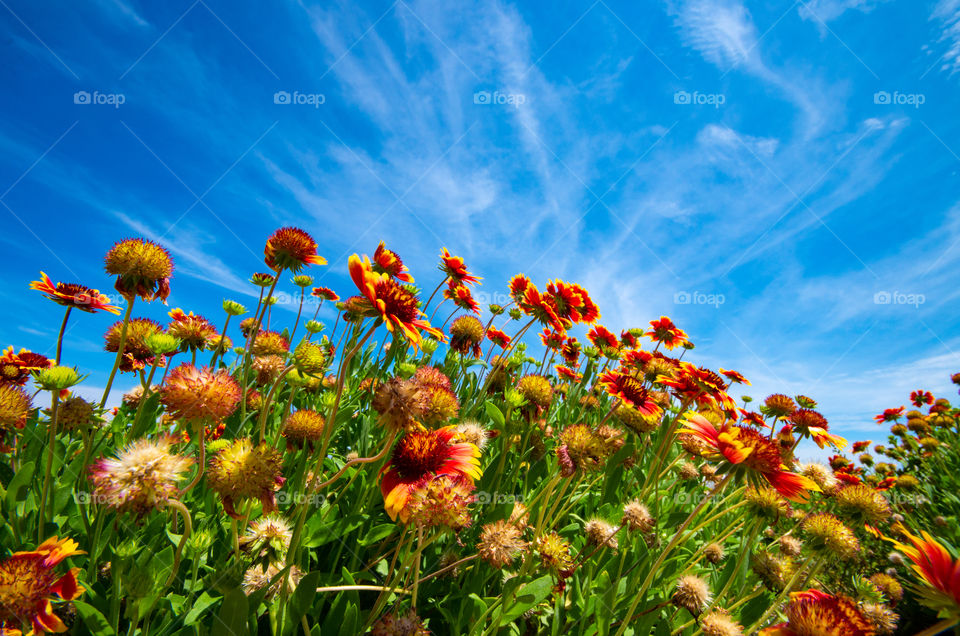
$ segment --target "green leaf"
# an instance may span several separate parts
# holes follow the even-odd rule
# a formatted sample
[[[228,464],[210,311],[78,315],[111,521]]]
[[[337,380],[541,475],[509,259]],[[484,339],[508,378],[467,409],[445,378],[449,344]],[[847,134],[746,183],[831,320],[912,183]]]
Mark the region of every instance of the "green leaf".
[[[504,622],[511,622],[533,607],[546,599],[552,590],[553,585],[552,578],[549,574],[528,583],[520,588],[514,601],[511,607],[505,610],[501,619]]]
[[[85,626],[89,633],[95,636],[107,636],[115,633],[102,613],[94,607],[77,599],[73,603]]]
[[[211,636],[241,636],[249,633],[247,620],[248,616],[248,602],[247,597],[242,588],[236,587],[227,592],[224,597],[218,616],[218,620],[214,621],[211,632]]]
[[[501,410],[491,401],[487,400],[484,405],[488,417],[496,423],[499,428],[503,428],[505,425],[505,417]]]
[[[311,608],[317,593],[316,591],[322,572],[318,570],[306,574],[301,580],[293,594],[290,605],[290,618],[294,625],[299,624],[301,617],[307,614]]]
[[[603,571],[596,581],[593,591],[597,598],[595,618],[598,636],[607,636],[610,630],[617,593],[617,587],[612,584],[609,572]]]
[[[14,509],[17,503],[25,499],[31,482],[33,477],[35,466],[34,462],[27,462],[20,467],[16,472],[7,489],[6,500],[8,507]]]
[[[151,425],[156,423],[156,413],[160,398],[160,392],[152,392],[144,404],[132,426],[128,439],[137,439],[145,435]]]
[[[190,610],[184,618],[184,625],[187,626],[193,625],[206,609],[216,602],[217,598],[205,591],[200,596],[196,601],[194,601]]]
[[[368,546],[381,541],[391,535],[396,530],[397,526],[396,524],[381,524],[371,528],[359,543],[362,546]]]

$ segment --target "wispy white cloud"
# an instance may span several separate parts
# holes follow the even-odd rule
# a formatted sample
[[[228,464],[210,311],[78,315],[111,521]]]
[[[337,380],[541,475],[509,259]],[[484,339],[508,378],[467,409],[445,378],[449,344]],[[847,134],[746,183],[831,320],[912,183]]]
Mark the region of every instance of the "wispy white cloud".
[[[960,0],[940,0],[934,8],[930,18],[937,23],[940,29],[940,33],[937,41],[938,47],[932,47],[932,54],[937,56],[934,66],[951,75],[960,71]]]

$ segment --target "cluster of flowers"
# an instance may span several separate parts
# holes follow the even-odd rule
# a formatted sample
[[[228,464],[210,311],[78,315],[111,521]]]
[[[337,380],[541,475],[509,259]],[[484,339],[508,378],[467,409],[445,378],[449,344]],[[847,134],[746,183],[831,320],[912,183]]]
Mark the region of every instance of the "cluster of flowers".
[[[601,312],[583,286],[554,279],[540,288],[520,273],[509,281],[509,304],[481,308],[471,291],[482,281],[444,247],[439,258],[440,281],[425,302],[402,258],[381,242],[371,257],[353,254],[347,268],[356,291],[343,299],[329,287],[315,287],[305,268],[326,264],[307,231],[282,227],[265,242],[264,263],[270,271],[250,277],[257,308],[228,334],[232,320],[249,313],[242,304],[225,299],[222,329],[203,316],[173,308],[168,325],[132,314],[135,301],[168,300],[173,261],[165,248],[143,238],[120,241],[106,255],[105,265],[127,307],[103,337],[114,364],[99,402],[83,399],[73,388],[85,379],[60,362],[71,311],[122,313],[94,288],[42,279],[30,286],[65,308],[54,358],[11,347],[0,358],[0,445],[5,539],[37,549],[0,557],[0,634],[63,632],[77,618],[71,604],[89,589],[81,621],[118,632],[174,626],[182,607],[206,593],[197,617],[222,594],[222,614],[207,621],[234,620],[229,581],[247,598],[242,626],[281,634],[323,625],[371,634],[493,633],[510,622],[541,629],[647,634],[653,625],[717,635],[891,634],[907,626],[943,630],[960,622],[960,563],[927,528],[949,529],[957,511],[933,515],[919,494],[934,494],[959,442],[958,410],[924,390],[910,395],[916,410],[888,409],[876,420],[891,424],[889,443],[873,449],[890,462],[875,462],[865,441],[852,444],[855,462],[840,454],[847,447],[809,396],[768,395],[760,404],[730,392],[750,382],[735,370],[712,370],[683,359],[695,346],[668,316],[617,334],[600,324]],[[300,294],[294,326],[271,330],[277,289],[286,271]],[[168,554],[161,574],[132,570],[129,542],[145,542],[152,554]],[[796,460],[802,440],[836,452],[827,465]],[[111,388],[117,373],[129,373],[137,385],[110,409]],[[542,359],[531,357],[523,337],[538,328]],[[90,508],[56,494],[90,488]],[[319,301],[298,340],[306,295]],[[87,567],[57,574],[60,563],[84,555]],[[317,320],[325,301],[336,316],[333,330]],[[433,319],[448,300],[453,310],[439,328]],[[32,405],[41,390],[50,393],[49,410]]]

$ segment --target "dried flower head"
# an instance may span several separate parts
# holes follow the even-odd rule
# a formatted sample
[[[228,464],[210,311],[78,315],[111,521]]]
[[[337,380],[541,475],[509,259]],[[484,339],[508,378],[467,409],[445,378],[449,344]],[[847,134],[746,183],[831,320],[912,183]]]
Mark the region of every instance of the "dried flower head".
[[[522,529],[510,521],[501,520],[485,524],[482,529],[477,549],[480,558],[496,568],[500,569],[513,563],[527,545],[521,535]]]
[[[744,633],[742,625],[733,619],[727,611],[718,608],[711,610],[700,617],[700,628],[705,636],[743,636]]]
[[[693,616],[699,616],[711,599],[711,595],[708,583],[700,577],[692,575],[685,575],[678,580],[671,597],[672,603],[679,608],[687,609]]]
[[[652,532],[655,527],[655,521],[646,506],[641,503],[637,500],[633,500],[625,505],[621,523],[625,525],[630,531],[639,531],[644,534]]]
[[[774,592],[779,593],[794,574],[795,566],[790,558],[785,556],[778,556],[767,550],[761,549],[752,555],[751,563],[752,569],[767,589]]]
[[[835,493],[834,498],[840,511],[858,524],[865,523],[875,525],[888,519],[892,512],[889,504],[883,493],[865,484],[856,484],[843,487]]]
[[[845,560],[853,558],[860,551],[860,544],[853,532],[836,517],[828,513],[816,513],[809,516],[802,522],[801,526],[808,539],[807,544],[815,551],[827,554],[831,554]]]
[[[535,542],[535,548],[540,557],[541,563],[544,568],[549,569],[557,573],[569,571],[573,566],[574,562],[571,554],[569,542],[565,539],[555,532],[550,532],[537,538]]]
[[[278,580],[271,586],[270,582],[281,574],[281,568],[275,565],[264,566],[257,564],[248,569],[244,574],[242,588],[247,596],[257,592],[269,588],[265,595],[265,600],[271,600],[285,587],[288,593],[292,593],[297,587],[303,577],[303,573],[297,565],[292,566],[286,575]]]
[[[468,507],[473,501],[473,492],[474,488],[472,480],[463,476],[440,475],[427,480],[412,489],[406,506],[409,521],[415,525],[427,528],[448,528],[458,531],[469,526],[471,519]]]
[[[58,409],[58,425],[64,429],[70,431],[83,432],[87,430],[98,421],[95,410],[94,405],[79,396],[73,395],[59,404]]]
[[[379,423],[389,430],[412,430],[418,420],[422,419],[426,411],[428,394],[421,390],[420,385],[414,381],[395,377],[378,386],[372,402],[373,408],[380,414]]]
[[[282,434],[286,438],[288,446],[305,447],[311,448],[323,439],[326,421],[322,414],[314,410],[306,409],[301,409],[289,415],[285,420]]]
[[[481,354],[481,349],[480,345],[483,340],[485,331],[483,325],[475,316],[460,316],[451,324],[450,331],[450,348],[456,351],[463,355],[471,355],[478,358]]]
[[[376,621],[371,627],[370,636],[430,636],[430,631],[426,629],[422,621],[417,615],[414,609],[410,609],[406,613],[392,612],[388,613]]]
[[[4,385],[0,384],[0,437],[7,431],[24,428],[28,417],[32,409],[31,399],[25,390],[18,386],[10,384]]]
[[[215,372],[206,367],[199,369],[185,362],[170,372],[161,390],[161,401],[172,416],[179,420],[190,423],[219,423],[234,412],[241,398],[241,388],[225,368]]]
[[[260,331],[255,338],[250,348],[250,352],[256,356],[267,356],[271,355],[284,356],[289,350],[289,342],[281,334],[271,331]]]
[[[90,477],[97,503],[112,507],[122,512],[129,511],[141,516],[154,509],[162,507],[178,493],[178,482],[194,463],[192,459],[171,452],[172,438],[164,437],[155,440],[141,439],[134,442],[112,458],[102,458],[90,466]]]
[[[147,302],[158,298],[165,302],[170,292],[169,280],[173,272],[173,263],[168,251],[159,245],[148,240],[136,238],[123,240],[115,244],[109,251],[105,259],[105,269],[107,273],[118,277],[114,288],[129,300],[138,295]]]
[[[264,442],[256,446],[247,438],[240,438],[233,441],[211,458],[207,474],[207,480],[211,488],[220,495],[225,511],[232,517],[239,518],[233,505],[240,500],[249,499],[260,499],[265,513],[276,511],[275,494],[285,481],[281,473],[282,460],[279,452]]]
[[[725,552],[723,546],[718,543],[710,543],[703,548],[703,552],[706,559],[712,564],[716,564],[723,560],[725,556]]]
[[[241,549],[253,555],[255,561],[259,561],[271,564],[279,564],[286,556],[292,536],[292,531],[288,522],[280,515],[274,514],[251,522],[244,536],[240,537],[239,542]]]
[[[618,528],[615,528],[609,523],[604,520],[595,518],[588,521],[585,525],[584,530],[588,545],[605,547],[616,550],[618,546],[616,535]]]
[[[802,549],[802,542],[792,535],[787,534],[780,537],[778,541],[780,551],[782,555],[793,557],[798,556]]]

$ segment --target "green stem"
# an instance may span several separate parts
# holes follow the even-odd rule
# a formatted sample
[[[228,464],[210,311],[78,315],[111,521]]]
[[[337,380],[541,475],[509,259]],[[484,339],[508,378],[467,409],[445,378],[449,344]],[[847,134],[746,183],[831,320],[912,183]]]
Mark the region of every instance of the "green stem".
[[[59,365],[61,360],[62,346],[64,336],[67,323],[72,310],[72,306],[68,306],[65,313],[59,332],[57,343],[55,362],[55,365]]]
[[[45,522],[47,513],[45,508],[52,472],[52,468],[55,452],[59,405],[59,392],[55,390],[53,392],[51,412],[51,420],[49,424],[49,434],[47,460],[45,469],[45,473],[41,493],[41,498],[39,510],[38,537],[38,544],[42,543],[44,536]],[[53,503],[51,497],[50,516],[51,521],[53,516]]]
[[[131,295],[128,300],[127,308],[124,314],[117,354],[102,397],[99,407],[101,411],[105,408],[114,379],[123,357],[124,349],[126,342],[129,323],[136,296]]]

